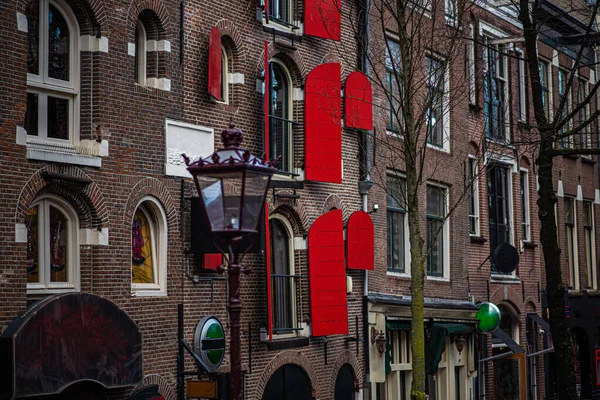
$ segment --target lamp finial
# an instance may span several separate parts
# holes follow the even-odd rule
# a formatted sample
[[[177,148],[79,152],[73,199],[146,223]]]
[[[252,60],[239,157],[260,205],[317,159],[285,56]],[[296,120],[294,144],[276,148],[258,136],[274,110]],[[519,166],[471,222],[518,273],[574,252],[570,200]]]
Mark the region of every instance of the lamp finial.
[[[243,140],[243,132],[240,128],[235,128],[235,124],[231,118],[228,129],[223,130],[221,134],[222,141],[225,148],[240,147],[241,143]]]

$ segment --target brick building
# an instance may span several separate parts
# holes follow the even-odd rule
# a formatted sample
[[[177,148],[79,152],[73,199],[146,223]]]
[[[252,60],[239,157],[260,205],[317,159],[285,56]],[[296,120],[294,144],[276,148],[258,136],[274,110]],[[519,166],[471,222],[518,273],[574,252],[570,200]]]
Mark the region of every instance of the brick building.
[[[207,156],[220,146],[219,132],[233,122],[246,133],[244,145],[257,155],[265,152],[282,160],[268,193],[268,215],[244,262],[253,272],[242,277],[242,340],[245,399],[282,399],[294,392],[299,398],[342,399],[365,398],[408,399],[411,378],[410,331],[410,264],[408,260],[406,209],[394,194],[404,188],[403,162],[392,163],[383,145],[400,141],[386,113],[386,95],[374,85],[371,105],[369,82],[357,70],[369,73],[366,49],[375,55],[370,77],[386,73],[385,66],[395,62],[395,28],[371,23],[355,2],[343,1],[341,16],[318,0],[229,2],[135,0],[10,0],[0,3],[0,119],[2,176],[0,247],[0,328],[2,332],[0,398],[63,394],[63,398],[126,398],[133,388],[156,384],[165,399],[175,399],[185,389],[178,377],[178,306],[183,305],[184,339],[193,344],[196,326],[202,318],[214,314],[228,329],[226,280],[216,271],[222,260],[214,248],[181,155]],[[472,39],[460,44],[460,56],[444,57],[443,49],[423,60],[423,70],[443,64],[439,91],[453,93],[443,107],[439,135],[429,139],[422,191],[422,232],[439,223],[438,249],[430,253],[425,290],[425,317],[428,335],[427,391],[434,399],[544,398],[549,356],[541,353],[549,344],[543,295],[544,280],[535,204],[536,172],[533,149],[510,144],[529,135],[533,120],[522,53],[521,31],[512,8],[474,2],[463,17],[464,29]],[[592,397],[598,356],[597,277],[595,215],[599,203],[597,158],[565,157],[556,162],[559,236],[563,254],[582,399]],[[573,50],[544,38],[540,44],[550,108],[560,101],[563,68],[569,68]],[[476,302],[498,303],[505,317],[498,334],[485,336],[475,332]],[[489,256],[502,242],[514,246],[521,256],[517,271],[505,275],[491,265]],[[581,94],[596,82],[596,71],[582,67],[577,78]],[[429,16],[447,29],[455,29],[451,12]],[[107,314],[113,317],[107,333],[93,336]],[[371,339],[383,334],[389,347],[382,353]],[[216,375],[225,377],[229,370],[228,355]],[[197,370],[186,352],[185,370]],[[568,20],[574,32],[580,32],[581,22]],[[575,139],[576,143],[597,143],[594,138]],[[25,351],[34,339],[40,351]],[[69,368],[90,373],[66,374]],[[368,31],[372,40],[358,40]],[[517,380],[518,391],[508,389]]]

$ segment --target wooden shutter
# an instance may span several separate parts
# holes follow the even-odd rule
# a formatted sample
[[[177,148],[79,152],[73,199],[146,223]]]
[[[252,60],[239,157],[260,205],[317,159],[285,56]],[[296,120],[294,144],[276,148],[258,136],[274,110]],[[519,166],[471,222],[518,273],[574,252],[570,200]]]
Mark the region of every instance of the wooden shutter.
[[[209,94],[219,101],[223,100],[222,99],[222,53],[221,36],[218,27],[213,27],[210,33],[209,46],[208,89]]]
[[[333,210],[319,217],[313,224],[309,231],[308,242],[309,272],[312,331],[312,336],[321,336],[348,333],[348,314],[346,292],[346,278],[344,264],[344,244],[342,214],[342,210]]]
[[[351,269],[370,270],[374,270],[374,226],[371,218],[369,214],[363,211],[356,211],[349,218],[347,226],[347,267]]]
[[[269,160],[269,127],[270,123],[269,118],[269,109],[270,89],[271,91],[270,82],[269,53],[268,50],[268,42],[264,41],[264,91],[263,95],[264,121],[264,134],[263,147],[266,159]],[[265,0],[265,4],[269,1]]]
[[[202,260],[204,270],[205,269],[216,270],[223,262],[222,255],[220,254],[212,253],[210,254],[204,254]]]
[[[339,41],[340,37],[341,16],[340,12],[341,0],[305,0],[304,5],[305,14],[304,23],[304,33],[308,35],[328,39]]]
[[[340,63],[326,63],[315,68],[306,76],[305,89],[305,169],[306,179],[325,182],[342,183],[342,142],[340,80]]]
[[[372,96],[372,91],[370,81],[365,75],[357,71],[350,74],[346,80],[345,87],[345,126],[351,128],[365,129],[369,130],[373,129]]]

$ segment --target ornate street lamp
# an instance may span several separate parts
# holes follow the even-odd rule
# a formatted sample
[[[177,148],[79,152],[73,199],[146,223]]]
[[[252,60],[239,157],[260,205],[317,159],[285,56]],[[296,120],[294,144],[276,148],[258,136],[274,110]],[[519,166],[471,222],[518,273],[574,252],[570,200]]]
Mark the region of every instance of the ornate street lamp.
[[[257,234],[261,212],[264,207],[268,187],[277,162],[270,162],[254,156],[247,150],[240,147],[244,133],[231,122],[228,129],[224,130],[221,135],[224,146],[209,156],[192,162],[186,155],[182,155],[189,171],[193,178],[216,245],[223,253],[227,252],[227,265],[229,292],[228,307],[230,318],[230,356],[231,370],[230,393],[233,400],[241,400],[240,316],[241,312],[240,285],[240,271],[248,273],[249,269],[242,269],[238,262],[239,253],[245,251],[240,247],[244,236]]]

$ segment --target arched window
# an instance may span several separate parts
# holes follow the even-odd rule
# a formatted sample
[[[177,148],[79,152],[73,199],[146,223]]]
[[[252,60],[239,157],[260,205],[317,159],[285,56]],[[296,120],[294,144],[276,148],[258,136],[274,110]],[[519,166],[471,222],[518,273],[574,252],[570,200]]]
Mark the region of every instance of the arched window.
[[[146,83],[146,67],[147,59],[146,55],[147,49],[146,45],[147,41],[147,37],[146,30],[142,21],[139,18],[136,24],[135,37],[135,82],[140,85],[144,86]]]
[[[221,65],[221,94],[222,98],[221,102],[229,105],[229,59],[226,47],[222,46],[221,59],[222,60]]]
[[[292,172],[293,161],[292,150],[292,132],[293,126],[292,115],[292,81],[289,73],[283,64],[276,60],[269,62],[269,88],[268,92],[269,98],[269,159],[282,158],[277,168],[285,172]]]
[[[131,251],[132,273],[132,290],[138,295],[166,295],[166,262],[167,242],[165,213],[157,200],[151,197],[144,197],[135,211],[131,226]]]
[[[77,234],[78,220],[77,215],[71,206],[57,196],[47,195],[36,200],[28,211],[26,219],[27,233],[27,288],[29,293],[50,293],[68,290],[79,290],[79,256],[77,240]]]
[[[35,139],[44,142],[69,142],[74,145],[78,142],[78,124],[79,78],[78,26],[69,8],[60,1],[54,0],[34,0],[29,3],[26,9],[26,15],[28,20],[27,51],[27,110],[25,120],[25,128],[29,140]]]
[[[501,313],[501,321],[499,327],[500,331],[501,330],[513,340],[517,343],[519,343],[519,319],[515,312],[505,304],[500,304],[499,309]],[[493,347],[503,347],[506,345],[499,339],[495,337],[492,339]]]
[[[291,227],[287,221],[277,216],[273,216],[269,221],[269,229],[271,241],[271,274],[272,296],[272,315],[273,331],[275,335],[288,334],[295,334],[297,325],[296,318],[296,306],[295,295],[296,293],[292,231]]]

